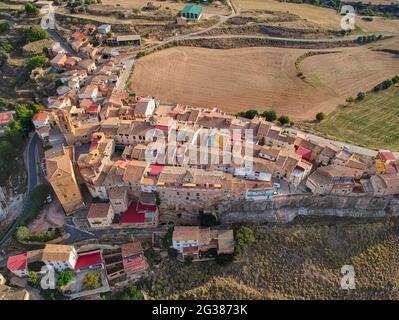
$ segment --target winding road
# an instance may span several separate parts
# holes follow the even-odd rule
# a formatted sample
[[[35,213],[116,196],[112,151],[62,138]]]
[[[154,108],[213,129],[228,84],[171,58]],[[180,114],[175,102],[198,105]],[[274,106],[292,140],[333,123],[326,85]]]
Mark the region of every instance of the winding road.
[[[24,209],[29,207],[29,195],[33,188],[37,185],[39,180],[38,175],[36,160],[36,152],[37,148],[38,136],[36,132],[33,132],[33,134],[29,140],[26,149],[25,162],[28,174],[27,181],[27,192],[24,201]],[[0,241],[0,251],[3,246],[10,238],[13,234],[18,225],[17,224],[17,220],[15,220],[8,230],[3,236]]]

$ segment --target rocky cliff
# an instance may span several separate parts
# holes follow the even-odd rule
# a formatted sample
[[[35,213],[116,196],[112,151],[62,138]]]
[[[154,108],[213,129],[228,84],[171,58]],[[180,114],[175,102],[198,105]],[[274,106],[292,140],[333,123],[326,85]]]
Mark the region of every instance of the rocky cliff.
[[[292,221],[297,216],[328,216],[351,217],[362,217],[360,218],[399,216],[399,196],[381,197],[373,197],[364,195],[360,196],[340,196],[328,195],[324,196],[306,195],[292,195],[290,196],[277,196],[271,201],[248,201],[226,204],[227,203],[220,204],[218,208],[220,220],[224,223],[253,223],[276,222],[284,223]]]

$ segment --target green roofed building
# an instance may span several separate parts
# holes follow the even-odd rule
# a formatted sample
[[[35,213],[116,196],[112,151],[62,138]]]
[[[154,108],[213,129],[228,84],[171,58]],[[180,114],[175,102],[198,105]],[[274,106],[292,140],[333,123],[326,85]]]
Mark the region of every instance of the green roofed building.
[[[202,14],[202,7],[201,5],[193,4],[188,4],[179,12],[179,16],[187,19],[188,20],[198,20],[201,18]]]

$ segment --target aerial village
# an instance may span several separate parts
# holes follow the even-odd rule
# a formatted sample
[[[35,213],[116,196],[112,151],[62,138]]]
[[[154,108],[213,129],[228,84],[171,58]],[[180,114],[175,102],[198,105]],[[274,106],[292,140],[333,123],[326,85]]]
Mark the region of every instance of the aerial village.
[[[179,262],[212,260],[216,255],[228,255],[234,253],[234,231],[228,224],[202,228],[195,222],[200,215],[218,215],[218,208],[226,203],[268,201],[294,194],[335,195],[354,195],[387,196],[399,193],[399,161],[390,150],[380,150],[376,157],[354,152],[350,146],[338,146],[266,120],[259,116],[249,119],[226,113],[217,108],[209,109],[169,103],[150,96],[140,96],[124,89],[130,72],[128,58],[111,47],[93,46],[92,41],[109,44],[140,44],[140,36],[103,37],[111,31],[109,24],[101,26],[87,25],[79,32],[64,37],[77,54],[71,56],[58,42],[50,48],[51,66],[47,69],[33,69],[31,76],[40,86],[42,77],[54,70],[61,74],[60,81],[56,86],[55,94],[48,97],[46,109],[36,114],[32,120],[37,134],[42,141],[45,151],[44,174],[66,216],[84,215],[84,219],[76,221],[82,231],[121,232],[139,229],[151,233],[151,246],[158,251],[173,248]],[[47,243],[41,248],[8,257],[7,268],[13,275],[24,279],[36,265],[51,267],[58,272],[73,271],[74,279],[67,290],[69,298],[74,299],[110,291],[127,285],[147,276],[151,271],[144,255],[142,242],[134,237],[129,242],[112,244],[90,243],[65,244]],[[96,287],[85,286],[88,275],[98,278]],[[50,85],[42,83],[44,91]]]

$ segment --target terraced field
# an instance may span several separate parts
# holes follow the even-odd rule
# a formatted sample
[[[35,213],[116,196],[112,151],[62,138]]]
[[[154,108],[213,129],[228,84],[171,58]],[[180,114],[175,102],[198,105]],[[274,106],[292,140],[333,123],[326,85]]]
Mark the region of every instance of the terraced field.
[[[320,124],[315,126],[316,130],[325,135],[349,142],[377,149],[385,148],[397,151],[399,151],[399,88],[391,88],[383,92],[368,94],[364,101],[355,103],[343,108],[330,115]]]
[[[301,4],[282,2],[275,0],[233,0],[234,4],[243,11],[248,10],[264,10],[286,12],[296,15],[305,20],[318,26],[323,29],[339,31],[340,29],[340,22],[342,17],[333,9],[319,7],[307,4]],[[359,16],[356,20],[356,26],[358,27],[358,31],[371,32],[394,32],[399,30],[399,19],[391,19],[379,17],[374,17],[373,21],[364,21]]]

